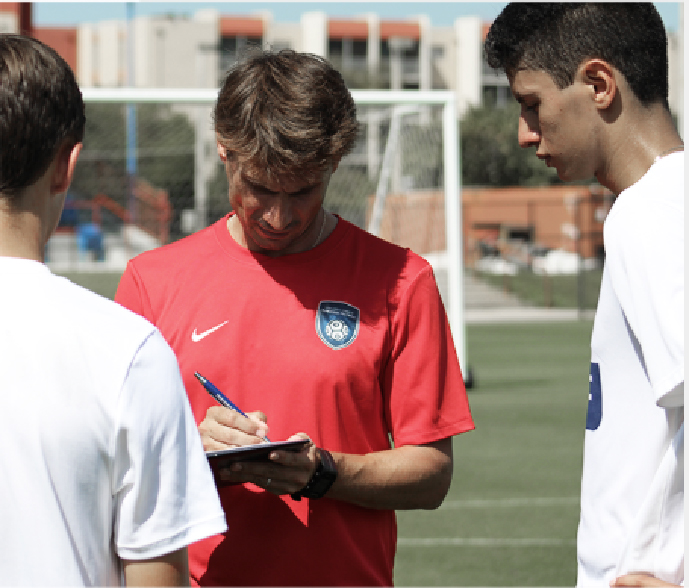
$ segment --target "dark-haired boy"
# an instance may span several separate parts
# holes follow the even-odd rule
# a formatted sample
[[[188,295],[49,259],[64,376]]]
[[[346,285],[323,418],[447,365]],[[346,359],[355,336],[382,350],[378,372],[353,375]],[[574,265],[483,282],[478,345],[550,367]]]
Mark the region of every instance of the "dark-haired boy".
[[[81,147],[85,124],[83,99],[71,70],[55,51],[32,38],[0,33],[0,447],[0,584],[10,586],[118,586],[122,583],[141,586],[189,586],[186,545],[227,529],[224,517],[179,374],[174,354],[152,324],[115,304],[52,274],[42,262],[46,242],[56,227]]]
[[[510,3],[494,22],[484,42],[489,65],[506,71],[513,94],[521,105],[518,140],[523,147],[536,147],[536,155],[568,182],[595,178],[618,196],[604,225],[606,260],[592,338],[592,354],[581,495],[581,516],[578,534],[578,586],[620,586],[682,584],[684,576],[684,332],[684,147],[668,108],[667,38],[662,21],[652,3],[605,3]]]

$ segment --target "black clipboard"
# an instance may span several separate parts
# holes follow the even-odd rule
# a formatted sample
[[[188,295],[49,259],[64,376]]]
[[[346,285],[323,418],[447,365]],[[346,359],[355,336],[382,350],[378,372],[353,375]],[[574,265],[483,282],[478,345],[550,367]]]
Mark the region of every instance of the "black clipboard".
[[[309,439],[298,439],[298,440],[274,442],[267,442],[214,451],[207,451],[206,456],[214,473],[221,469],[239,461],[258,461],[267,460],[270,453],[275,450],[285,450],[297,452],[307,444],[309,443]]]

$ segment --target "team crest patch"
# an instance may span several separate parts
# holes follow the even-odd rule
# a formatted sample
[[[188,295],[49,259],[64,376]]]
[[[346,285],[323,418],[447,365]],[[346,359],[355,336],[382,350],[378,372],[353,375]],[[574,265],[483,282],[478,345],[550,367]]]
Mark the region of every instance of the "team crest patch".
[[[332,349],[337,350],[345,348],[352,344],[358,334],[360,322],[360,312],[358,308],[344,302],[328,301],[320,301],[316,317],[316,331],[322,342]]]

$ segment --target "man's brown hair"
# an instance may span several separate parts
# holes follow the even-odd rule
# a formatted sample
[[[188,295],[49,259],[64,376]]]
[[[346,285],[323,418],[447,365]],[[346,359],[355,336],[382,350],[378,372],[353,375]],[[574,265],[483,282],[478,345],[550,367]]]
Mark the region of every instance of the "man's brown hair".
[[[358,133],[355,104],[340,74],[324,59],[314,55],[287,50],[276,52],[265,51],[250,54],[230,70],[221,88],[213,114],[216,132],[230,159],[259,171],[271,178],[303,176],[321,171],[353,149]]]

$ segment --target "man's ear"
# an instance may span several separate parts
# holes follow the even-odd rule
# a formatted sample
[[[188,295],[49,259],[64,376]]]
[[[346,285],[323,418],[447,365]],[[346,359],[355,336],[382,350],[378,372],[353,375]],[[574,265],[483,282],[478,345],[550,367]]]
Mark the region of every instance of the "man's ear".
[[[606,109],[610,107],[618,91],[618,85],[616,77],[619,73],[607,62],[601,59],[588,59],[582,64],[579,70],[579,74],[582,80],[589,88],[596,107],[600,109]]]
[[[216,142],[218,155],[223,162],[226,162],[227,157],[227,153],[226,149],[222,144],[219,139],[217,137]]]
[[[51,194],[62,194],[67,191],[72,181],[76,165],[77,160],[83,145],[82,143],[77,143],[73,145],[65,142],[59,149],[57,154],[50,185],[51,189]]]

